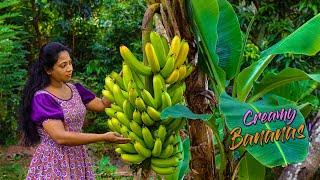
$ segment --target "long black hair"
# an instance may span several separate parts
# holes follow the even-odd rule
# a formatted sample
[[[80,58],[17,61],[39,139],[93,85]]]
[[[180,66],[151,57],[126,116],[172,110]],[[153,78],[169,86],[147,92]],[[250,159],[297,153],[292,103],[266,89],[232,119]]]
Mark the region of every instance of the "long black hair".
[[[57,61],[60,52],[65,51],[70,53],[70,49],[60,43],[56,42],[52,42],[46,44],[41,47],[38,58],[32,65],[29,69],[28,75],[29,75],[28,79],[24,87],[20,106],[19,111],[19,130],[21,131],[22,139],[22,144],[26,146],[30,146],[34,145],[38,143],[40,139],[39,133],[38,132],[36,123],[31,121],[31,112],[32,108],[31,106],[32,100],[36,91],[40,90],[46,87],[50,84],[50,78],[46,71],[52,69],[54,65]]]

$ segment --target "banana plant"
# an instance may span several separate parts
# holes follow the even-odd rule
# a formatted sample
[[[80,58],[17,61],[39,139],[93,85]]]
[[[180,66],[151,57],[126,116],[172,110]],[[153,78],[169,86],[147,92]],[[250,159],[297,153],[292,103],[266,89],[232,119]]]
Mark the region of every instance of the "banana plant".
[[[210,78],[215,95],[218,97],[219,107],[213,110],[215,112],[210,119],[197,116],[197,119],[202,119],[212,128],[219,150],[220,161],[219,166],[219,179],[224,179],[226,174],[231,173],[233,178],[246,179],[264,178],[265,174],[265,167],[285,166],[289,164],[301,162],[305,159],[308,151],[308,134],[304,118],[310,113],[310,102],[306,102],[307,97],[320,83],[320,73],[308,74],[298,68],[287,68],[276,74],[268,74],[262,77],[264,71],[276,55],[289,53],[315,56],[320,50],[320,37],[314,29],[320,29],[320,13],[312,18],[287,37],[262,52],[258,61],[241,70],[242,58],[246,40],[242,38],[238,19],[230,3],[226,0],[215,0],[211,1],[199,0],[189,0],[185,2],[188,9],[188,14],[199,51],[199,61],[200,65]],[[231,141],[228,135],[234,128],[238,127],[242,129],[241,135],[264,131],[275,131],[284,126],[284,122],[274,122],[258,123],[252,126],[243,125],[242,119],[244,114],[249,111],[253,113],[274,112],[282,108],[297,110],[296,117],[290,126],[294,128],[304,127],[300,135],[306,138],[291,140],[285,143],[279,142],[272,143],[262,146],[257,145],[242,147],[235,151],[229,151]],[[189,113],[185,113],[190,110],[181,111],[177,105],[162,111],[166,116],[185,117],[193,120]],[[223,118],[222,124],[228,128],[228,132],[221,138],[217,121],[217,117]],[[232,94],[228,95],[226,91],[227,86],[232,87]],[[234,159],[229,165],[227,159]],[[296,90],[303,89],[303,93]]]

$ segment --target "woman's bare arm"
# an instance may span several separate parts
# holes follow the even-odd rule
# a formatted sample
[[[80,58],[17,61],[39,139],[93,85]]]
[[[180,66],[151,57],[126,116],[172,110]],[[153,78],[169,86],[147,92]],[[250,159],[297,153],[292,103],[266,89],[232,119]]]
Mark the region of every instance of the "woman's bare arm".
[[[103,141],[109,142],[112,143],[118,143],[120,144],[129,142],[130,140],[129,138],[125,138],[121,137],[118,133],[113,132],[103,133],[105,134],[84,133],[75,132],[67,131],[65,129],[62,121],[60,120],[48,120],[44,122],[43,121],[43,125],[44,129],[49,135],[57,144],[74,146],[72,145],[83,145],[96,142]]]

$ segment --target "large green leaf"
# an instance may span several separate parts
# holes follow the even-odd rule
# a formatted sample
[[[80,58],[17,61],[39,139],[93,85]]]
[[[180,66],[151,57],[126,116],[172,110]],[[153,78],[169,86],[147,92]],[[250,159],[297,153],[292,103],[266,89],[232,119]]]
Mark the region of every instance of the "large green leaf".
[[[249,103],[239,102],[238,100],[231,97],[225,93],[223,93],[220,98],[221,99],[219,107],[225,118],[228,129],[232,131],[235,128],[241,128],[241,136],[235,139],[241,141],[242,137],[248,134],[254,135],[263,131],[267,132],[269,130],[275,132],[278,128],[281,134],[279,140],[275,140],[274,142],[264,143],[260,144],[260,136],[259,139],[258,144],[246,146],[246,150],[258,161],[265,166],[269,167],[280,166],[280,165],[284,166],[288,164],[297,163],[303,161],[306,157],[308,150],[308,134],[304,119],[301,113],[298,111],[296,106],[289,104],[278,106],[276,106],[267,102],[258,101],[254,103]],[[295,139],[289,138],[287,141],[284,133],[281,133],[283,127],[287,126],[287,121],[276,120],[274,121],[263,123],[259,120],[255,125],[253,124],[248,126],[244,124],[243,117],[249,110],[253,113],[246,122],[251,121],[254,115],[260,112],[262,113],[275,112],[282,110],[280,109],[292,110],[290,114],[296,110],[296,115],[295,117],[288,126],[297,129],[302,126],[303,130],[301,133],[304,137],[299,139],[297,133],[294,135]],[[237,144],[239,141],[232,141]],[[282,137],[284,137],[284,141],[282,143]]]
[[[265,77],[259,83],[255,84],[252,96],[249,101],[249,102],[253,102],[261,97],[268,92],[279,87],[292,82],[295,81],[302,80],[311,79],[319,83],[320,83],[320,74],[308,74],[301,70],[293,68],[286,68],[279,73],[277,74],[269,74]]]
[[[219,6],[216,0],[209,1],[203,0],[189,0],[187,2],[190,12],[187,14],[191,15],[191,19],[192,21],[191,26],[194,30],[196,34],[196,39],[199,40],[199,45],[200,49],[204,55],[206,55],[205,63],[209,68],[210,73],[209,75],[216,80],[218,88],[220,92],[224,91],[225,85],[225,72],[218,66],[219,58],[216,52],[216,47],[218,38],[217,29],[218,22],[219,16]]]
[[[315,30],[320,28],[320,14],[318,14],[295,31],[287,37],[279,42],[268,49],[262,52],[260,60],[259,60],[243,70],[236,78],[237,84],[237,98],[241,101],[245,101],[248,95],[252,88],[254,81],[256,81],[267,66],[271,61],[276,54],[291,53],[295,54],[314,55],[320,51],[320,37],[318,31]]]
[[[208,121],[212,115],[210,114],[196,114],[192,112],[189,108],[183,105],[177,104],[176,105],[165,108],[161,113],[160,118],[161,120],[165,120],[169,118],[179,118],[196,119],[200,119],[206,121]]]
[[[237,70],[240,65],[240,56],[243,44],[242,39],[240,25],[236,14],[231,4],[226,0],[218,0],[219,9],[218,32],[218,39],[216,51],[219,57],[219,66],[223,68],[226,73],[226,77],[228,80],[233,78],[235,75]]]
[[[240,161],[239,171],[238,174],[238,179],[241,180],[264,180],[265,174],[265,167],[261,164],[249,154],[246,154],[244,158]]]

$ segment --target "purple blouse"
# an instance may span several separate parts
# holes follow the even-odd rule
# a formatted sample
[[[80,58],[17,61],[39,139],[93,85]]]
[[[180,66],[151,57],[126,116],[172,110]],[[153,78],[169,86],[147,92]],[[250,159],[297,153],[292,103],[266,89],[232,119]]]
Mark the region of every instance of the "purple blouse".
[[[59,103],[51,96],[48,94],[42,93],[34,96],[32,101],[32,105],[31,116],[32,121],[38,124],[42,124],[43,121],[47,119],[55,119],[64,120],[64,117],[63,112]],[[88,103],[96,97],[95,94],[78,83],[74,84],[74,85],[79,93],[83,104],[87,104]],[[70,88],[72,92],[72,96],[73,96],[73,92],[71,88]]]

